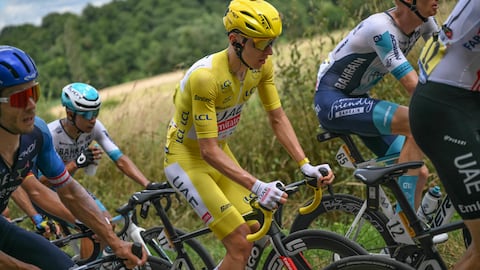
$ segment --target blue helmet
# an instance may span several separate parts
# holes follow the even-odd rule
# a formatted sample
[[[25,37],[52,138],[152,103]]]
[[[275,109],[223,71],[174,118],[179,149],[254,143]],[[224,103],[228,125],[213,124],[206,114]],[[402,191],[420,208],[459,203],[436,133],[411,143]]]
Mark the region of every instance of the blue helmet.
[[[2,45],[0,48],[0,89],[25,83],[35,80],[38,76],[38,72],[35,64],[32,58],[27,54],[23,51],[17,48],[10,46]]]
[[[62,89],[61,101],[63,106],[74,112],[80,112],[95,111],[100,109],[101,104],[101,100],[98,92],[95,88],[90,85],[83,83],[77,83],[79,82],[69,84]]]

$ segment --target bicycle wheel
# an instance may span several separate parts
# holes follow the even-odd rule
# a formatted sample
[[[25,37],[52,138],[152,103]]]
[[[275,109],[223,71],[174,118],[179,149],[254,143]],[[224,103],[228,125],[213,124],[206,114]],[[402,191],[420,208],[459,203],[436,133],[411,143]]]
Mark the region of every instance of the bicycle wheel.
[[[341,258],[350,256],[368,254],[368,252],[359,245],[352,241],[342,236],[332,232],[327,231],[306,229],[295,232],[289,235],[282,240],[283,245],[288,252],[290,257],[296,257],[301,263],[296,265],[298,270],[307,269],[322,269],[322,267],[330,264],[336,258]],[[285,269],[282,260],[278,255],[274,249],[270,251],[270,252],[263,266],[263,270],[276,270]]]
[[[148,229],[141,234],[145,242],[148,246],[153,255],[167,260],[173,262],[177,256],[176,251],[161,245],[162,241],[158,239],[163,230],[163,226],[159,226]],[[209,252],[206,249],[198,240],[194,239],[189,239],[184,242],[184,247],[187,253],[195,266],[198,266],[198,269],[213,269],[216,265],[216,264]],[[186,233],[180,229],[176,229],[177,234],[182,235]]]
[[[350,229],[351,231],[348,238],[358,243],[371,253],[390,252],[386,248],[391,248],[395,247],[396,243],[390,234],[386,225],[388,221],[387,217],[381,212],[367,208],[357,225],[352,230],[350,228],[364,203],[363,199],[347,194],[335,194],[334,196],[328,195],[323,196],[321,204],[311,213],[304,215],[297,214],[292,224],[290,231],[293,232],[309,228],[329,228],[329,230],[345,236]]]
[[[413,270],[414,268],[407,264],[399,262],[389,257],[378,255],[360,255],[358,256],[354,256],[341,259],[324,268],[323,270]]]

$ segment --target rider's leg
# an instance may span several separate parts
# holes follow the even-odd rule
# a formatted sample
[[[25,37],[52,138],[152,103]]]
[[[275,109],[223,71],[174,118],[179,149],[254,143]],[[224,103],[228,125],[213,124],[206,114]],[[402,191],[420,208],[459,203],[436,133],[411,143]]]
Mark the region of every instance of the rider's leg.
[[[245,269],[246,263],[253,245],[254,244],[246,240],[246,235],[250,233],[251,231],[248,225],[245,223],[238,227],[231,233],[225,237],[222,241],[226,249],[226,254],[218,269],[223,270],[240,270]]]
[[[404,106],[399,106],[393,116],[391,123],[391,133],[397,134],[404,135],[406,139],[402,149],[400,155],[398,162],[419,161],[424,159],[424,154],[417,145],[411,133],[408,115],[408,107]],[[409,170],[405,175],[405,178],[412,176],[417,178],[415,190],[414,209],[417,209],[421,201],[422,196],[422,192],[426,184],[428,175],[428,170],[425,165],[421,167],[422,168]],[[398,181],[402,181],[402,179]]]
[[[472,238],[472,242],[464,254],[458,262],[454,265],[453,270],[471,270],[478,269],[478,262],[480,262],[480,219],[476,219],[472,220],[463,220],[469,230]]]
[[[195,160],[195,156],[191,156],[187,159],[175,159],[180,156],[168,155],[170,164],[165,166],[165,175],[172,186],[185,196],[196,213],[211,230],[215,235],[225,246],[227,250],[226,256],[221,263],[219,269],[244,269],[253,244],[247,241],[245,236],[251,232],[251,230],[241,214],[250,212],[252,209],[249,203],[245,200],[250,197],[251,192],[247,189],[223,175],[217,170],[209,165],[200,155]],[[223,150],[236,162],[228,147],[225,144]]]
[[[28,231],[8,221],[4,217],[0,217],[0,251],[23,262],[34,265],[42,269],[68,269],[74,265],[73,261],[61,250],[42,236],[33,232]]]

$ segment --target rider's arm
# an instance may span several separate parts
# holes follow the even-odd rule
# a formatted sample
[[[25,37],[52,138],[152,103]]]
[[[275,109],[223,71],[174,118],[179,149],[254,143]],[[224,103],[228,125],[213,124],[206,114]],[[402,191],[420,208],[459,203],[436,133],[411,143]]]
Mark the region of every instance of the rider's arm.
[[[111,229],[111,226],[99,209],[93,199],[79,183],[72,178],[68,183],[56,189],[61,200],[70,211],[81,221],[88,227],[92,229],[103,240],[110,244],[113,244],[112,248],[115,248],[119,240]]]
[[[28,195],[22,187],[23,186],[20,186],[12,193],[11,197],[17,206],[26,214],[33,220],[35,215],[39,214],[38,213],[30,200],[30,199]],[[31,177],[26,176],[28,177],[22,182],[24,182]]]
[[[26,192],[25,194],[25,198],[32,207],[30,200],[32,201],[42,209],[55,216],[72,224],[75,222],[75,218],[69,210],[64,206],[56,193],[41,183],[36,179],[34,175],[28,175],[22,182],[22,186]],[[36,214],[36,209],[33,209],[35,212]]]
[[[15,269],[24,270],[22,269],[29,270],[40,270],[40,268],[36,267],[36,266],[25,263],[14,258],[1,251],[0,252],[0,269]]]
[[[94,139],[101,147],[109,157],[123,173],[136,182],[145,188],[150,182],[143,174],[129,157],[121,152],[121,151],[108,134],[108,132],[105,127],[98,118],[94,128]],[[100,154],[95,156],[101,156]]]
[[[116,166],[126,175],[142,186],[146,188],[149,182],[150,182],[143,174],[129,157],[124,154],[119,159],[115,161]]]
[[[399,81],[407,91],[409,94],[411,96],[415,90],[416,86],[418,82],[418,76],[415,70],[412,70],[403,77],[399,79]]]
[[[78,168],[74,160],[66,163],[65,162],[65,166],[67,170],[71,175],[75,174],[75,172],[76,172]]]
[[[146,252],[144,252],[141,261],[130,251],[132,244],[119,239],[113,230],[108,220],[106,219],[93,199],[81,185],[66,171],[65,166],[53,147],[52,139],[47,127],[43,120],[37,124],[42,131],[43,139],[43,144],[37,159],[38,169],[48,178],[51,185],[56,188],[58,194],[61,200],[74,216],[95,232],[99,238],[107,243],[114,251],[117,256],[127,259],[125,262],[126,266],[133,268],[133,266],[145,263],[147,258]]]
[[[279,141],[289,154],[296,162],[300,164],[306,157],[302,147],[299,142],[291,123],[285,113],[281,106],[279,108],[269,111],[268,112],[269,121],[272,128],[276,136]]]
[[[321,187],[331,184],[334,179],[334,175],[328,164],[324,164],[315,166],[311,165],[309,160],[306,156],[303,149],[300,144],[292,126],[282,107],[281,107],[268,111],[268,113],[270,124],[277,138],[282,145],[292,158],[296,161],[302,172],[302,173],[311,177],[316,177],[318,180],[318,185]],[[322,175],[320,171],[320,167],[324,167],[328,171],[328,175]]]

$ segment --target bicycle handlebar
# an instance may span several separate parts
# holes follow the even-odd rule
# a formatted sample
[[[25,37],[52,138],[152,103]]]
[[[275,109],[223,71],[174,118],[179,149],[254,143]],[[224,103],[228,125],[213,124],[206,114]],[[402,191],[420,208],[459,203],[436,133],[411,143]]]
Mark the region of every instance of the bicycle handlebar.
[[[268,232],[270,228],[271,224],[273,220],[273,210],[266,209],[265,207],[261,206],[259,202],[255,199],[254,199],[251,204],[253,208],[260,210],[262,213],[264,218],[262,223],[263,223],[260,229],[256,232],[252,234],[248,234],[246,238],[247,238],[248,241],[253,242],[258,240],[264,237]]]
[[[314,193],[314,195],[313,199],[310,204],[307,205],[302,207],[298,210],[301,215],[305,215],[310,213],[314,211],[320,204],[322,199],[323,193],[322,189],[317,187],[318,186],[313,186],[307,183],[307,186],[313,189]]]
[[[317,186],[317,178],[309,178],[285,186],[283,189],[288,195],[297,191],[299,185],[306,185],[314,190],[314,197],[310,204],[299,209],[300,214],[304,215],[309,213],[313,211],[318,207],[321,202],[323,194],[322,189]],[[257,241],[263,237],[267,234],[271,226],[273,219],[273,214],[275,210],[270,210],[260,205],[258,201],[256,196],[252,198],[251,203],[252,208],[257,209],[261,211],[263,215],[263,223],[260,229],[256,232],[252,234],[247,234],[247,240],[251,242]],[[324,168],[320,168],[319,170],[323,177],[324,176],[328,175],[328,171]],[[328,187],[331,188],[330,184]]]
[[[310,180],[306,180],[306,183],[307,187],[312,188],[314,192],[314,196],[313,199],[309,205],[299,208],[299,212],[301,215],[305,215],[310,213],[314,211],[320,204],[322,199],[323,193],[322,189],[318,187],[316,179],[308,179]],[[324,176],[328,175],[328,171],[324,168],[320,168],[319,171],[322,175],[323,176]],[[331,188],[330,184],[327,188]]]

